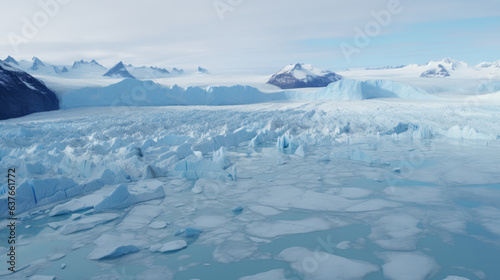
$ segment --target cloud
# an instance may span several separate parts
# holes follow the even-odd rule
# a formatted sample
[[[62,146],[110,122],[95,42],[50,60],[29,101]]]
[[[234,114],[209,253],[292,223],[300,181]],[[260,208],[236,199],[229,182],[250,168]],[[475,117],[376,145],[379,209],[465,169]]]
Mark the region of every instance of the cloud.
[[[319,61],[319,54],[327,56],[323,60],[343,63],[337,46],[313,46],[302,42],[322,39],[335,41],[352,39],[355,27],[363,27],[374,18],[372,13],[386,8],[390,0],[367,1],[363,0],[340,1],[324,0],[307,1],[303,0],[242,0],[238,1],[218,0],[153,1],[114,0],[100,1],[95,0],[77,1],[73,0],[65,5],[61,5],[59,13],[27,43],[21,45],[16,57],[29,58],[35,55],[55,63],[65,63],[82,58],[95,58],[110,66],[120,60],[136,64],[194,66],[201,65],[215,69],[276,67],[299,60],[305,62],[309,59]],[[399,0],[404,11],[393,17],[389,26],[383,30],[382,35],[396,34],[422,23],[439,23],[457,20],[500,16],[500,1],[487,0],[469,1],[464,0],[420,1]],[[41,8],[38,1],[5,1],[2,5],[4,12],[0,20],[3,30],[0,34],[0,49],[6,54],[13,54],[8,38],[9,33],[21,34],[24,17],[30,20]],[[214,1],[225,3],[239,3],[224,13],[223,21],[214,7]],[[44,2],[57,0],[40,0]]]

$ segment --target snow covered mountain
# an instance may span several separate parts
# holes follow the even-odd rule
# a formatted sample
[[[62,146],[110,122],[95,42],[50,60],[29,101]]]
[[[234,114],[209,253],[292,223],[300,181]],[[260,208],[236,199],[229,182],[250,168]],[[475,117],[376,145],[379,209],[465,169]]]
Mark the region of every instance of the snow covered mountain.
[[[484,62],[480,63],[474,67],[478,68],[476,69],[480,69],[493,70],[500,71],[500,60],[496,60],[498,61],[490,62]]]
[[[120,62],[103,75],[103,76],[107,77],[116,78],[130,78],[135,79],[135,77],[129,73],[124,64],[120,60]]]
[[[28,73],[32,75],[59,75],[63,73],[62,69],[60,67],[46,63],[36,57],[33,57],[30,62],[26,60],[16,61],[13,57],[9,56],[3,61],[11,66],[15,67]]]
[[[179,69],[174,67],[172,70],[172,73],[175,74],[184,74],[184,70],[183,69]]]
[[[43,75],[54,75],[61,74],[61,70],[56,66],[47,63],[47,64],[43,62],[38,58],[33,56],[32,60],[32,64],[27,70],[34,74]]]
[[[342,76],[330,71],[325,71],[317,68],[309,64],[302,64],[298,63],[296,64],[291,64],[285,67],[281,70],[272,76],[267,83],[280,87],[282,89],[302,88],[311,87],[324,87],[331,83],[342,79]]]
[[[59,102],[55,94],[44,85],[44,84],[27,73],[11,66],[4,62],[0,61],[0,120],[24,116],[32,113],[55,110],[59,109]]]
[[[434,68],[427,70],[423,73],[422,72],[421,77],[448,77],[450,76],[449,72],[445,69],[443,65],[439,64],[436,68]]]
[[[13,57],[9,56],[3,61],[6,63],[15,65],[19,66],[19,64]]]
[[[127,65],[126,68],[131,75],[138,79],[153,79],[164,78],[168,77],[170,73],[167,69],[163,68],[148,66],[135,67],[132,65]]]
[[[425,66],[431,68],[439,68],[439,66],[441,66],[450,72],[450,71],[454,71],[466,69],[470,67],[466,62],[457,60],[452,58],[445,58],[438,61],[432,61],[428,62]]]
[[[365,70],[381,70],[396,69],[400,69],[404,67],[405,67],[405,65],[401,65],[399,66],[387,66],[371,68],[365,68]]]
[[[438,60],[432,60],[424,64],[417,64],[413,63],[402,67],[401,66],[395,67],[387,66],[376,68],[350,69],[351,71],[345,71],[338,73],[348,78],[358,78],[365,77],[391,79],[407,79],[429,77],[443,78],[448,77],[456,79],[495,79],[500,78],[500,61],[490,62],[484,62],[474,66],[462,61],[451,58],[445,58]]]
[[[89,62],[82,60],[79,61],[75,61],[70,69],[64,66],[61,72],[68,73],[64,75],[73,78],[97,78],[102,76],[109,70],[97,62],[98,61],[93,60]],[[66,69],[66,71],[63,70]]]

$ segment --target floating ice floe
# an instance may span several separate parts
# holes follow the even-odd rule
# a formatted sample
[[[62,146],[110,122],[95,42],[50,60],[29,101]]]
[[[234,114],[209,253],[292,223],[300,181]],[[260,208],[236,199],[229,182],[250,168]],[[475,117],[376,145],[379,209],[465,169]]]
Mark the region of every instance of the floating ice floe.
[[[253,275],[242,277],[237,280],[267,280],[271,279],[276,280],[285,280],[288,278],[285,278],[285,273],[284,269],[274,269],[276,270],[272,270]]]
[[[316,218],[310,218],[302,220],[285,220],[269,222],[257,222],[251,223],[246,226],[246,231],[250,234],[258,237],[267,238],[273,238],[285,235],[305,233],[324,230],[327,230],[334,227],[340,227],[345,226],[349,224],[348,222],[344,222],[340,220],[333,221]]]
[[[122,221],[116,228],[117,230],[124,231],[136,231],[147,226],[152,220],[158,216],[163,212],[163,208],[158,206],[146,205],[138,205],[133,208],[125,217]]]
[[[236,234],[231,236],[230,240],[226,240],[219,244],[218,244],[212,254],[214,260],[220,263],[224,263],[226,264],[239,261],[250,258],[259,250],[256,244],[245,238],[243,235]]]
[[[143,181],[134,185],[130,185],[123,184],[118,186],[112,193],[108,195],[99,203],[95,205],[94,209],[97,211],[102,211],[106,209],[115,208],[119,207],[120,208],[126,207],[140,202],[164,197],[165,195],[162,182],[155,180],[150,180],[148,181]]]
[[[155,221],[157,222],[153,222],[147,226],[153,229],[162,229],[166,228],[168,224],[166,222],[162,221]]]
[[[373,222],[372,231],[369,236],[372,241],[381,247],[388,250],[415,250],[417,245],[418,237],[422,231],[417,227],[419,220],[407,214],[393,214],[382,217]]]
[[[439,271],[439,267],[434,258],[428,256],[420,252],[417,251],[413,252],[389,252],[379,253],[380,257],[386,262],[382,266],[384,275],[386,278],[395,280],[402,279],[414,280],[429,279],[436,273]]]
[[[173,252],[181,250],[187,247],[188,246],[186,241],[182,240],[176,240],[178,241],[173,241],[162,244],[162,245],[158,250],[158,252],[165,253],[169,252]]]
[[[39,275],[34,275],[29,278],[29,280],[55,280],[56,278],[55,276],[51,276]]]
[[[79,211],[81,211],[93,208],[97,204],[103,200],[103,195],[96,194],[92,194],[79,198],[73,199],[65,203],[56,205],[49,214],[50,217],[55,216],[62,215]]]
[[[59,230],[60,234],[66,235],[85,230],[93,228],[98,225],[111,221],[119,217],[119,214],[111,213],[106,213],[102,214],[97,214],[87,217],[80,219],[77,221],[64,224]]]
[[[283,250],[278,256],[277,258],[291,263],[291,268],[306,276],[306,279],[324,280],[337,279],[362,279],[367,275],[374,272],[379,271],[379,267],[364,261],[349,259],[324,252],[314,252],[302,247],[293,247]]]
[[[113,258],[121,256],[139,251],[138,245],[134,234],[128,234],[114,235],[105,233],[101,235],[98,239],[94,241],[96,245],[95,249],[88,255],[88,259],[94,260],[98,260],[106,258]]]

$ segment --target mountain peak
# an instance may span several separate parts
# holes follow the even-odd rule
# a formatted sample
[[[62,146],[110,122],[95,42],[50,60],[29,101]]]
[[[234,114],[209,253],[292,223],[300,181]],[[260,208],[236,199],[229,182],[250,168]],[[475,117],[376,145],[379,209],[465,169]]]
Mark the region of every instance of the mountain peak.
[[[94,60],[93,60],[90,62],[82,60],[78,61],[75,61],[72,67],[72,69],[76,69],[82,66],[83,65],[90,65],[99,66],[104,68],[104,67]]]
[[[39,58],[35,57],[32,58],[33,63],[32,67],[29,69],[33,70],[37,70],[41,67],[44,67],[45,65]]]
[[[184,72],[184,70],[183,69],[179,69],[174,67],[172,70],[172,72],[174,72],[178,74],[183,74]]]
[[[94,64],[97,65],[102,66],[102,65],[98,63],[94,58],[90,63],[90,64]]]
[[[16,64],[14,65],[19,65],[19,64],[14,58],[9,55],[4,61],[4,62],[9,63]]]
[[[439,65],[441,65],[449,71],[454,71],[460,69],[468,68],[469,66],[466,62],[458,60],[451,58],[447,57],[449,58],[444,58],[440,60],[436,61],[431,61],[426,64],[426,66],[439,67]]]
[[[75,69],[82,65],[87,64],[89,63],[83,60],[79,60],[81,61],[75,61],[73,64],[72,69]]]
[[[103,76],[117,78],[128,78],[135,79],[135,77],[129,73],[122,61],[120,61],[120,62],[103,75]]]
[[[327,70],[322,70],[310,64],[297,63],[288,65],[272,76],[268,83],[275,85],[283,89],[311,87],[324,87],[331,83],[342,79],[342,76]]]
[[[450,75],[448,71],[446,69],[442,64],[437,64],[439,65],[435,68],[430,69],[421,74],[421,77],[427,77],[425,78],[432,77],[449,77]]]

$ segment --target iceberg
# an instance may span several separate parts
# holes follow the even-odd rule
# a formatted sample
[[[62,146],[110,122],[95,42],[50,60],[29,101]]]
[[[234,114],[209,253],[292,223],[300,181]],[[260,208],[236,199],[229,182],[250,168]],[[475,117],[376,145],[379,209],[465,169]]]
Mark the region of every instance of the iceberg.
[[[138,183],[137,185],[132,185],[122,184],[117,187],[112,193],[108,195],[100,202],[94,206],[95,211],[102,211],[107,209],[116,208],[122,208],[144,201],[156,199],[165,197],[165,193],[163,187],[163,183],[159,181],[153,180]]]

